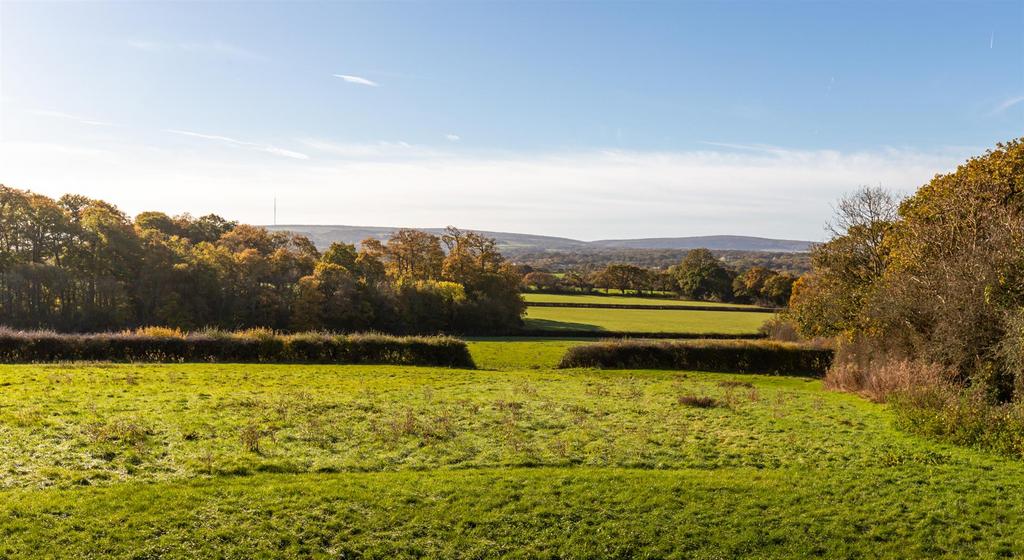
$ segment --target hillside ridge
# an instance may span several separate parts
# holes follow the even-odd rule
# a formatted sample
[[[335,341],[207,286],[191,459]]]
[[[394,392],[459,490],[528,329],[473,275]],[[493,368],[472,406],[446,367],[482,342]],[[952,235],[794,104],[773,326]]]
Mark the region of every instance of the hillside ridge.
[[[726,235],[663,237],[585,241],[562,237],[520,233],[471,230],[495,239],[502,250],[579,251],[622,248],[631,249],[686,249],[705,248],[715,250],[761,251],[768,252],[807,252],[814,243],[810,241],[768,238],[752,236]],[[401,227],[330,225],[283,224],[263,227],[275,231],[290,231],[307,236],[322,250],[334,242],[356,244],[367,238],[385,239]],[[443,233],[444,228],[412,228],[435,234]]]

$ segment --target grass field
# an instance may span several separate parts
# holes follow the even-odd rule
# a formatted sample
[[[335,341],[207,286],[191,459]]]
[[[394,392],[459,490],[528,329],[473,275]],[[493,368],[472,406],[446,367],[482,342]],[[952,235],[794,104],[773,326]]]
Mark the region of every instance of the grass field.
[[[769,313],[757,312],[710,311],[695,310],[691,311],[630,309],[571,308],[554,307],[528,307],[525,320],[526,328],[559,331],[602,331],[625,332],[692,333],[748,334],[757,332],[759,327],[773,315]]]
[[[691,306],[708,307],[745,307],[756,308],[752,305],[684,300],[660,298],[628,296],[620,296],[557,294],[523,293],[523,299],[529,303],[569,303],[592,304],[641,305],[672,306],[687,307]]]
[[[500,557],[545,558],[920,557],[998,557],[1024,554],[1024,466],[1020,462],[930,442],[893,429],[887,409],[850,395],[824,392],[818,382],[801,379],[685,372],[552,370],[560,350],[575,342],[483,340],[470,343],[481,371],[392,366],[196,365],[0,365],[0,557]],[[688,407],[698,395],[713,398],[717,407]]]

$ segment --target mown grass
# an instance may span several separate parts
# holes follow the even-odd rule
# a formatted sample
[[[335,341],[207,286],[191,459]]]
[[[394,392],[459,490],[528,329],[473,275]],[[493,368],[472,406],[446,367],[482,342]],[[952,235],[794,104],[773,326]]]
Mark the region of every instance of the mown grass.
[[[756,306],[745,304],[721,303],[717,302],[682,300],[663,297],[650,297],[607,295],[524,293],[523,298],[528,303],[561,303],[633,305],[649,305],[689,307],[693,306],[704,307],[743,307],[756,308]]]
[[[797,468],[766,470],[747,468],[663,471],[558,468],[260,476],[193,480],[182,483],[132,484],[88,489],[10,493],[1,505],[0,555],[85,556],[152,558],[414,558],[923,558],[1010,557],[1023,553],[1020,470],[971,470],[967,478],[957,465],[904,464],[858,472],[820,471]]]
[[[480,371],[388,366],[186,365],[6,366],[0,369],[0,422],[4,427],[0,439],[0,488],[94,485],[137,480],[170,480],[209,475],[243,475],[261,472],[382,471],[417,469],[587,465],[642,468],[667,468],[774,465],[793,454],[808,454],[804,461],[817,460],[812,452],[790,444],[775,431],[751,440],[736,435],[758,430],[758,425],[808,424],[815,415],[812,402],[792,402],[797,391],[805,391],[806,382],[787,378],[764,382],[754,391],[720,387],[721,375],[687,376],[670,372],[636,372],[625,376],[592,371]],[[735,410],[704,414],[678,407],[678,396],[703,393],[732,404]],[[844,429],[837,418],[819,418],[813,432]]]
[[[545,307],[528,307],[525,319],[526,328],[556,331],[599,331],[653,333],[698,333],[751,334],[756,333],[763,323],[774,315],[769,313],[753,312],[653,310]]]
[[[573,341],[471,341],[478,370],[393,366],[239,365],[224,364],[0,366],[0,557],[515,557],[530,558],[937,557],[1024,555],[1024,467],[1021,462],[931,442],[894,429],[888,409],[851,395],[823,391],[819,381],[782,377],[662,371],[554,370],[555,355]],[[715,406],[690,406],[708,397]]]
[[[569,348],[587,344],[588,340],[572,339],[544,338],[507,337],[503,338],[472,338],[468,345],[472,359],[478,368],[504,370],[531,369],[552,369],[556,368]]]

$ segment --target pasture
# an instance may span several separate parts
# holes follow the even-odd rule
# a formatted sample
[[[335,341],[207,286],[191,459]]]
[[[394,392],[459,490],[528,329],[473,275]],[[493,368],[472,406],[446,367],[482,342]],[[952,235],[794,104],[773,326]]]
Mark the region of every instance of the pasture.
[[[524,293],[523,298],[528,303],[593,304],[675,306],[682,307],[742,307],[757,308],[753,305],[702,301],[683,300],[664,297],[648,297],[613,295],[585,294],[562,294]]]
[[[755,312],[688,310],[614,309],[557,307],[528,307],[525,319],[527,329],[558,331],[596,331],[655,333],[694,333],[753,334],[773,315],[769,313]]]
[[[217,364],[68,364],[0,366],[0,557],[465,557],[580,558],[603,557],[990,557],[1024,555],[1024,466],[1018,461],[931,442],[895,429],[888,409],[851,395],[823,391],[818,381],[798,378],[668,371],[556,370],[553,364],[572,340],[482,340],[469,343],[479,370],[408,366]]]

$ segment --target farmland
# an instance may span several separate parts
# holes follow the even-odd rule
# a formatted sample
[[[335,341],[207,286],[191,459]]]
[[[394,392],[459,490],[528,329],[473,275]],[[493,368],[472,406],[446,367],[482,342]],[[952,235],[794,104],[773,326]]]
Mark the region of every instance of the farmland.
[[[767,313],[722,311],[688,310],[612,309],[560,307],[528,307],[526,319],[526,328],[556,331],[603,331],[620,332],[753,334],[772,315]]]
[[[738,557],[1010,556],[1024,554],[1024,467],[1017,461],[936,443],[896,430],[888,409],[851,395],[823,391],[818,381],[799,378],[664,371],[556,370],[553,363],[572,340],[473,341],[470,345],[479,370],[402,366],[174,364],[152,365],[69,364],[0,366],[0,557],[60,556],[267,557]],[[693,397],[708,397],[709,408],[692,407]]]
[[[683,300],[664,297],[653,298],[649,297],[609,295],[603,295],[526,293],[522,296],[527,303],[592,304],[630,305],[647,306],[710,307],[757,307],[752,305],[742,304]]]

